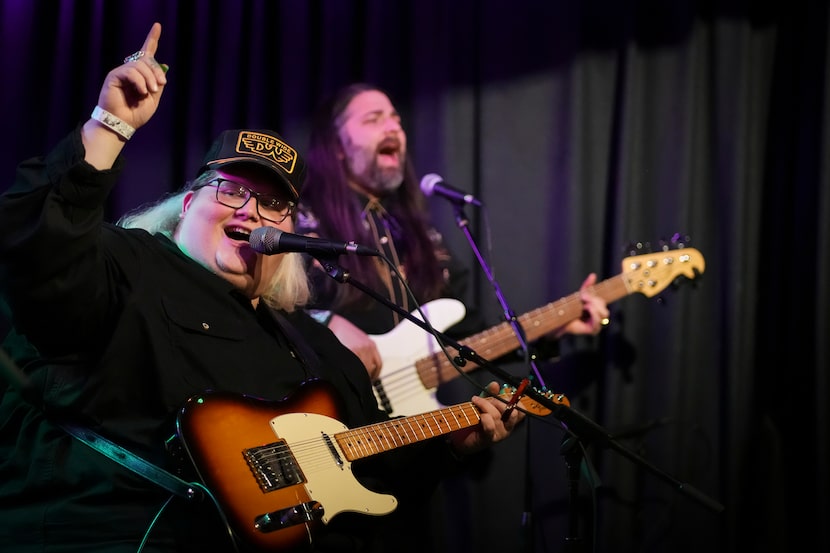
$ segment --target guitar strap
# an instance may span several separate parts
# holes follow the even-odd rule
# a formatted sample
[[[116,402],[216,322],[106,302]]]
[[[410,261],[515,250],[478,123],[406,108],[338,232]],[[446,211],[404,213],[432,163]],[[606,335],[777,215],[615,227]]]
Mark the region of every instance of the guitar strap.
[[[402,278],[406,278],[406,273],[395,245],[395,235],[393,228],[397,223],[378,200],[370,198],[363,211],[364,219],[373,235],[375,246],[394,264]],[[389,266],[377,259],[381,277],[388,291],[389,299],[406,310],[410,310],[409,299],[405,286],[401,280],[389,270]],[[393,310],[392,315],[395,326],[402,320],[400,315]]]
[[[128,450],[112,442],[89,429],[64,421],[54,421],[55,417],[50,417],[42,405],[33,398],[30,381],[25,373],[18,367],[4,350],[0,347],[0,368],[3,374],[10,376],[9,381],[25,401],[43,413],[46,417],[54,422],[72,436],[92,448],[100,452],[125,467],[170,491],[175,494],[190,500],[200,496],[196,485],[189,483],[141,458]]]
[[[289,320],[281,312],[276,309],[269,308],[267,310],[279,328],[283,331],[291,345],[295,349],[295,353],[310,375],[315,378],[321,378],[320,369],[322,365],[318,356]]]
[[[197,485],[190,483],[163,469],[147,461],[128,450],[120,446],[89,429],[66,422],[57,422],[63,429],[83,443],[105,455],[121,465],[129,469],[143,477],[175,494],[189,500],[201,498],[201,494],[197,490]]]

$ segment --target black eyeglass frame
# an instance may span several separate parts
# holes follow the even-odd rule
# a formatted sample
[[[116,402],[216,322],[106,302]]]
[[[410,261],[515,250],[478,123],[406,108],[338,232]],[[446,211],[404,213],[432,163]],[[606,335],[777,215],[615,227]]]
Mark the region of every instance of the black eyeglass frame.
[[[245,206],[252,197],[256,199],[257,211],[258,215],[262,218],[277,224],[281,223],[290,216],[292,216],[296,208],[296,203],[290,200],[286,200],[277,196],[278,195],[257,192],[244,185],[233,180],[221,177],[217,177],[207,182],[193,187],[193,190],[209,186],[215,187],[215,199],[220,204],[233,209],[239,209]],[[222,200],[219,193],[223,182],[228,182],[247,193],[243,201],[238,205],[233,205]],[[263,202],[263,198],[276,202],[277,205],[287,204],[285,212],[280,219],[271,218],[262,214],[260,207]]]

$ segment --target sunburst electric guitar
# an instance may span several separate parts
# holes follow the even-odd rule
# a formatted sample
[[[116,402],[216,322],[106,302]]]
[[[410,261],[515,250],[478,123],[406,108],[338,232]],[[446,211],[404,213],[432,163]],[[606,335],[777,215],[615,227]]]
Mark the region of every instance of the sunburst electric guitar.
[[[180,411],[177,420],[179,438],[200,478],[215,497],[237,539],[246,544],[246,550],[269,551],[301,550],[313,543],[315,530],[340,513],[351,512],[373,515],[386,515],[397,507],[395,496],[370,491],[357,481],[351,470],[351,462],[479,424],[481,414],[472,402],[357,428],[349,429],[336,418],[341,409],[338,396],[330,384],[318,380],[308,382],[286,399],[276,402],[228,393],[209,392],[190,398]],[[520,396],[515,404],[534,416],[550,415],[550,409],[527,397]],[[547,398],[557,404],[570,405],[566,397],[547,393]],[[499,395],[513,400],[514,388],[503,388]]]
[[[457,369],[441,350],[435,338],[407,319],[386,334],[370,336],[376,343],[383,359],[383,368],[373,387],[379,407],[395,415],[408,415],[438,408],[442,405],[436,398],[438,384],[461,376],[459,371],[468,372],[479,367],[472,361]],[[634,293],[640,293],[650,298],[662,291],[678,277],[693,279],[704,272],[705,262],[701,252],[691,247],[626,257],[622,262],[622,273],[592,286],[594,292],[609,303]],[[529,342],[533,341],[581,316],[582,304],[579,291],[517,317]],[[494,360],[518,348],[520,344],[510,324],[505,322],[460,341],[462,345],[469,347],[484,359]],[[451,299],[439,299],[427,303],[421,308],[435,330],[442,332],[463,318],[466,310],[461,302]],[[458,351],[449,347],[450,356],[455,357]],[[420,314],[414,310],[413,315],[421,320]]]

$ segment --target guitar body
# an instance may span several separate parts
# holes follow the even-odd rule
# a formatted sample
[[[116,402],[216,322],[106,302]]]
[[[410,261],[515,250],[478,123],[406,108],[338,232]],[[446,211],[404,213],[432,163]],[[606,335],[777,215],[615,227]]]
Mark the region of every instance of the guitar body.
[[[362,486],[351,473],[351,464],[329,437],[347,429],[335,418],[339,411],[337,396],[329,385],[320,380],[306,384],[288,398],[279,402],[270,402],[246,396],[209,392],[189,399],[180,412],[177,421],[179,436],[202,481],[218,500],[235,534],[250,546],[261,551],[280,551],[307,547],[311,542],[313,530],[340,512],[351,511],[377,515],[387,514],[396,508],[397,502],[393,496],[375,493]]]
[[[408,320],[404,320],[389,332],[381,335],[370,335],[371,339],[375,342],[383,358],[383,364],[378,380],[375,384],[374,391],[379,407],[395,415],[409,415],[436,409],[442,406],[436,399],[437,387],[426,387],[413,366],[413,361],[433,353],[441,353],[436,338]],[[454,299],[443,298],[431,301],[421,307],[431,325],[441,333],[464,318],[466,310],[462,302]],[[423,320],[416,309],[411,315]]]

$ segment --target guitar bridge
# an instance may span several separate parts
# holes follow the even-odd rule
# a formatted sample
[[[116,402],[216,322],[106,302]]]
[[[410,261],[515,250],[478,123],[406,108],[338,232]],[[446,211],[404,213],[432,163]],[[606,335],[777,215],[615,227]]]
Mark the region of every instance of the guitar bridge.
[[[255,518],[254,528],[263,533],[267,533],[279,530],[299,524],[303,524],[321,519],[324,513],[324,509],[320,503],[315,501],[311,501],[280,510],[260,515]]]
[[[245,449],[242,454],[263,492],[270,492],[288,486],[303,483],[305,479],[293,455],[283,441],[253,448]]]

